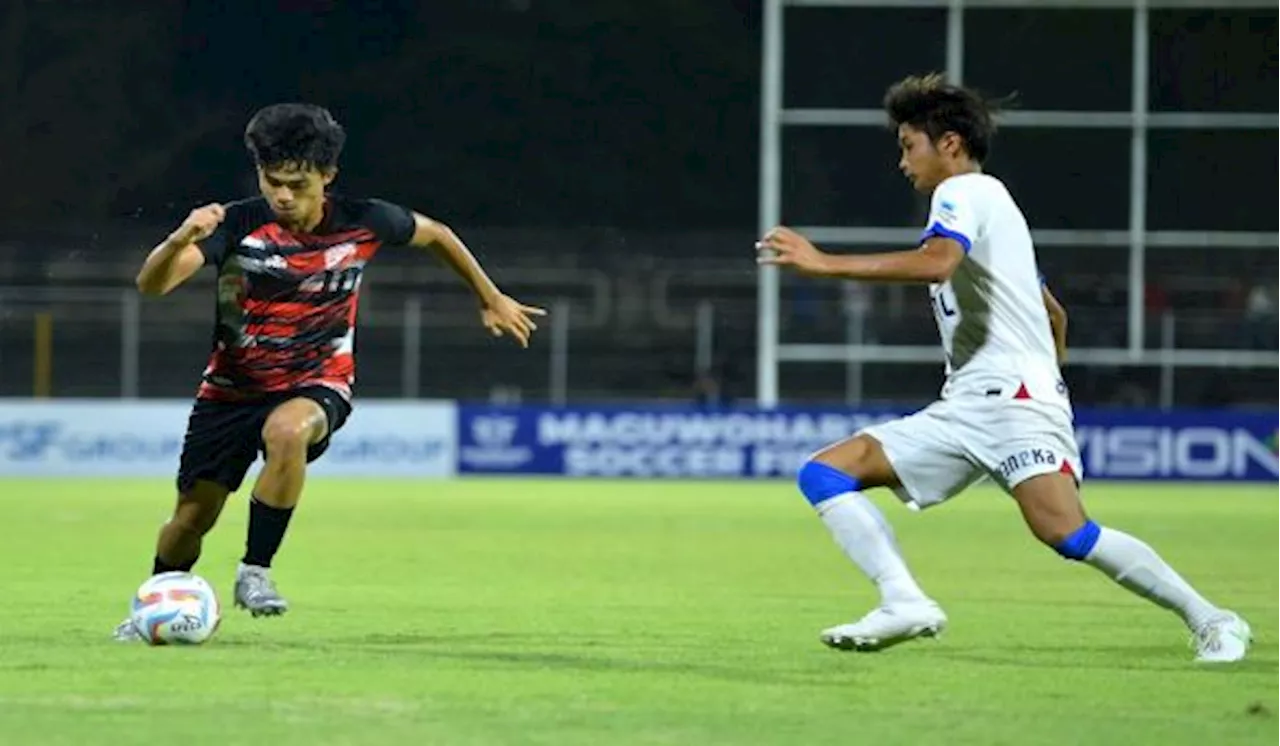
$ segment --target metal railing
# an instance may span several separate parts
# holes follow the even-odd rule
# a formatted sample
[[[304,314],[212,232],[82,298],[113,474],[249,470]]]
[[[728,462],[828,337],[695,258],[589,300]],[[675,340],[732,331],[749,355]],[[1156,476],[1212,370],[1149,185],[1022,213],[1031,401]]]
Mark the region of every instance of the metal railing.
[[[936,9],[946,13],[945,39],[919,39],[915,42],[945,44],[946,74],[952,82],[964,81],[966,8],[1046,9],[1126,9],[1132,11],[1130,103],[1129,111],[1019,111],[1004,113],[999,120],[1005,127],[1123,128],[1130,129],[1128,226],[1126,231],[1063,230],[1037,232],[1039,246],[1115,246],[1128,248],[1127,349],[1080,349],[1078,358],[1107,364],[1140,366],[1160,363],[1143,339],[1148,326],[1143,303],[1148,247],[1277,248],[1276,232],[1153,232],[1147,230],[1148,132],[1159,129],[1276,129],[1276,112],[1149,112],[1151,13],[1152,8],[1240,9],[1276,7],[1272,0],[766,0],[764,7],[759,218],[761,232],[782,221],[782,135],[784,127],[883,126],[886,118],[879,109],[787,108],[784,101],[785,29],[788,8]],[[772,407],[779,398],[779,365],[783,362],[831,362],[855,359],[887,362],[921,356],[925,352],[887,346],[849,350],[844,342],[836,345],[789,344],[781,338],[780,276],[776,267],[761,266],[758,283],[759,312],[756,389],[757,402]],[[800,229],[819,242],[859,244],[882,242],[909,247],[919,238],[919,228],[810,226]],[[1180,351],[1176,357],[1183,365],[1216,365],[1261,364],[1260,358],[1245,356],[1227,360],[1209,351]]]
[[[527,352],[482,335],[475,307],[455,281],[437,283],[420,277],[368,286],[362,297],[357,341],[362,385],[370,396],[512,399],[537,398],[559,403],[585,398],[665,398],[680,394],[681,386],[662,377],[693,380],[706,372],[738,367],[752,358],[756,312],[751,270],[656,270],[624,281],[641,285],[625,302],[643,304],[622,314],[621,281],[587,269],[521,277],[527,288],[544,287],[549,291],[532,295],[552,311]],[[118,396],[128,398],[189,394],[207,355],[212,328],[212,288],[205,283],[160,300],[144,299],[129,287],[0,287],[0,396]],[[836,364],[841,372],[807,377],[796,396],[838,398],[854,404],[876,399],[913,401],[928,395],[941,369],[941,354],[925,301],[892,286],[864,296],[836,287],[806,303],[794,303],[779,325],[801,340],[785,348],[789,359]],[[1202,368],[1207,382],[1215,369],[1274,378],[1277,364],[1275,315],[1250,316],[1244,309],[1165,310],[1152,325],[1152,342],[1135,357],[1129,348],[1092,345],[1090,333],[1123,316],[1123,307],[1094,308],[1072,307],[1073,337],[1084,343],[1070,353],[1068,371],[1090,373],[1118,369],[1148,369],[1151,404],[1170,406],[1192,400],[1183,379]],[[915,372],[901,380],[875,375],[884,366],[908,366]],[[1252,398],[1274,403],[1275,384]],[[1185,341],[1214,347],[1185,348]]]

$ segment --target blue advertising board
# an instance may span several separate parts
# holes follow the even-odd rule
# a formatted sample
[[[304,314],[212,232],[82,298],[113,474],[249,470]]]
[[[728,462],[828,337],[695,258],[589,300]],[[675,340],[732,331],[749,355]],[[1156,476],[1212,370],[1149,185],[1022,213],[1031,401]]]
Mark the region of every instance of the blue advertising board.
[[[790,477],[811,452],[875,423],[904,415],[902,411],[837,409],[712,410],[672,407],[498,407],[459,405],[458,472],[465,474],[532,474],[609,477],[755,478]],[[1278,473],[1276,453],[1277,418],[1274,414],[1201,411],[1077,411],[1076,432],[1087,479],[1180,480],[1276,482]]]

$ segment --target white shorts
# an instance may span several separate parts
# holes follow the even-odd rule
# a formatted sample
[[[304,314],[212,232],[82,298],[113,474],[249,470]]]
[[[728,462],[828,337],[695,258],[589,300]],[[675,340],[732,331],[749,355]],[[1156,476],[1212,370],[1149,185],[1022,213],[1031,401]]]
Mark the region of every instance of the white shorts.
[[[879,441],[902,486],[894,490],[908,506],[921,509],[940,504],[987,476],[1007,492],[1026,479],[1048,473],[1063,472],[1072,474],[1078,482],[1084,477],[1070,413],[1059,407],[1032,400],[966,398],[943,399],[910,416],[868,428],[861,432]]]

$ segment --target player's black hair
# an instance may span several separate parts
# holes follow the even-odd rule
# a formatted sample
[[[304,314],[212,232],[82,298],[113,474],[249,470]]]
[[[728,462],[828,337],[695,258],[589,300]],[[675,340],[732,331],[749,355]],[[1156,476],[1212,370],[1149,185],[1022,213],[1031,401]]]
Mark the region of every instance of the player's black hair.
[[[318,105],[299,103],[282,103],[268,106],[258,111],[249,121],[244,134],[245,144],[257,166],[268,167],[291,165],[327,170],[335,168],[345,141],[345,131],[328,110]]]
[[[932,142],[936,142],[948,132],[954,132],[963,140],[970,157],[981,163],[989,154],[996,127],[993,115],[1004,102],[988,100],[972,89],[947,83],[941,74],[933,73],[929,75],[908,77],[891,85],[884,96],[883,105],[893,129],[905,124],[926,133]]]

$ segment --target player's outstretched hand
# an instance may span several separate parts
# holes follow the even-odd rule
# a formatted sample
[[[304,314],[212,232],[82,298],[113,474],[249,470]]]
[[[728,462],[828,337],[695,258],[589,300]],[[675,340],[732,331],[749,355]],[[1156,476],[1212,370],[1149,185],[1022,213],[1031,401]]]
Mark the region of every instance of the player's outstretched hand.
[[[184,245],[198,242],[208,238],[225,218],[225,209],[221,204],[213,203],[192,210],[180,227],[171,234],[170,238],[173,242]]]
[[[547,312],[542,308],[524,305],[506,295],[500,295],[493,303],[484,307],[481,312],[482,322],[492,335],[496,337],[508,334],[515,338],[521,346],[527,348],[531,333],[538,328],[531,316],[545,316]]]
[[[793,230],[782,226],[777,226],[766,233],[762,239],[755,244],[758,264],[787,267],[804,274],[822,275],[826,273],[828,255],[819,250],[805,237]]]

